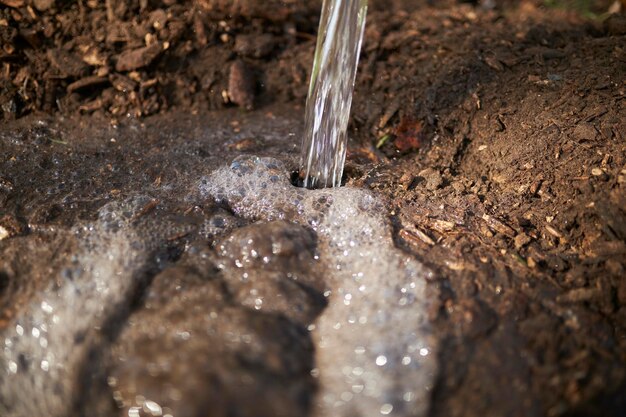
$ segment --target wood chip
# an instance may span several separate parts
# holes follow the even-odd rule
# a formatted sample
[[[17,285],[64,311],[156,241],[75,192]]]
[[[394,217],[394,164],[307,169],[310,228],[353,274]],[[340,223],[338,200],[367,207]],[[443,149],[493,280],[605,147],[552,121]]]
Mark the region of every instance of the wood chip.
[[[182,232],[167,238],[168,243],[169,242],[172,242],[178,240],[179,240],[189,235],[191,232],[187,231],[189,232]]]
[[[67,89],[68,93],[70,93],[91,87],[93,87],[108,83],[108,79],[105,77],[94,76],[90,76],[81,79],[72,83],[68,85]]]
[[[436,219],[431,225],[432,228],[437,231],[441,233],[449,232],[453,230],[456,224],[452,222],[439,219]]]
[[[138,212],[131,218],[130,222],[132,223],[136,221],[140,218],[144,216],[149,213],[157,207],[160,202],[160,201],[155,199],[149,202]]]
[[[117,71],[122,72],[131,71],[148,66],[161,54],[162,48],[159,43],[155,43],[148,46],[132,50],[125,51],[118,56],[115,68]]]
[[[399,233],[399,236],[408,243],[413,244],[422,242],[430,246],[435,246],[435,241],[422,231],[418,228],[416,226],[412,232],[406,229],[402,229]]]
[[[128,92],[133,91],[137,88],[137,83],[130,78],[120,74],[112,74],[109,78],[113,87],[117,90],[121,92]]]
[[[502,221],[491,216],[487,214],[483,214],[482,218],[492,230],[496,231],[499,233],[503,234],[508,237],[514,238],[517,232],[511,227],[506,224]]]
[[[548,225],[545,227],[548,232],[548,233],[560,239],[564,236],[557,230],[553,227]]]
[[[383,128],[387,125],[389,121],[396,113],[399,109],[401,104],[399,96],[391,101],[388,105],[380,120],[378,125],[379,129]]]
[[[96,47],[88,47],[83,54],[82,61],[91,66],[104,66],[107,62],[107,56]]]
[[[540,189],[543,182],[543,180],[540,176],[540,178],[536,179],[531,185],[529,189],[530,194],[535,196]]]
[[[23,0],[0,0],[0,3],[5,5],[9,7],[16,8],[23,7],[25,3],[25,1]]]
[[[79,106],[79,111],[89,113],[93,112],[103,107],[103,101],[99,98],[96,99]]]

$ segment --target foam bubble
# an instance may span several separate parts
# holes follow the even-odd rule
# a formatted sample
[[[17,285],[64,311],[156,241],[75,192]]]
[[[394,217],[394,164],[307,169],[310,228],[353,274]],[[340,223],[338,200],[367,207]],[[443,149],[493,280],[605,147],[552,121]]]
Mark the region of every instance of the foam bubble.
[[[91,347],[102,337],[101,330],[115,314],[127,306],[140,279],[149,255],[146,244],[137,249],[132,243],[140,239],[131,221],[149,199],[139,196],[126,201],[111,203],[100,209],[97,222],[75,226],[74,230],[61,231],[51,244],[62,248],[67,244],[76,253],[53,268],[41,264],[47,261],[34,257],[28,260],[40,271],[50,270],[51,277],[23,277],[23,279],[46,280],[48,286],[31,300],[31,305],[15,318],[13,325],[4,332],[5,348],[0,353],[0,414],[7,417],[48,416],[68,416],[76,398],[76,383],[80,380],[79,373]],[[38,245],[36,236],[30,244]]]
[[[326,270],[329,299],[329,304],[313,328],[317,349],[316,357],[321,389],[318,399],[319,414],[326,416],[377,416],[381,415],[408,416],[425,415],[436,371],[436,344],[431,332],[427,316],[431,304],[437,296],[424,280],[427,272],[422,265],[395,247],[384,204],[369,192],[349,187],[311,191],[293,187],[288,180],[285,167],[276,159],[245,156],[237,158],[230,167],[221,169],[199,182],[201,196],[227,205],[239,216],[253,220],[288,220],[311,228],[318,234],[319,266]]]

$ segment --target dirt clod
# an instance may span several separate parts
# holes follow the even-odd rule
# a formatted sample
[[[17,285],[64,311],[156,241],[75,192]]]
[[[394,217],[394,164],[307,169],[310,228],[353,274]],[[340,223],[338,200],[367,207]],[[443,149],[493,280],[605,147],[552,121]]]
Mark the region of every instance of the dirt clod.
[[[439,188],[443,183],[443,179],[439,171],[431,168],[426,169],[419,172],[418,176],[424,179],[426,189],[433,191]]]
[[[275,37],[271,34],[264,34],[260,35],[238,35],[235,42],[234,50],[243,56],[257,58],[265,58],[272,52],[275,46]]]
[[[254,75],[251,70],[245,62],[241,60],[236,60],[230,67],[228,86],[228,96],[231,102],[248,110],[252,109],[254,105],[256,86]]]

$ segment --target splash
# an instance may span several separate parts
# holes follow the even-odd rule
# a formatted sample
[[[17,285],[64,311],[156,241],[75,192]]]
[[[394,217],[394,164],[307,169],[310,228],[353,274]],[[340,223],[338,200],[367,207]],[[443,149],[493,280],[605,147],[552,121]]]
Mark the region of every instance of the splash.
[[[312,188],[338,187],[341,182],[346,153],[348,124],[356,73],[363,36],[367,11],[367,0],[324,0],[317,45],[306,106],[305,127],[301,158],[301,174],[304,187]]]
[[[436,357],[436,344],[427,318],[429,309],[436,296],[425,280],[430,273],[420,264],[396,248],[382,202],[367,191],[346,187],[341,189],[309,190],[293,187],[284,174],[286,170],[280,162],[271,158],[241,157],[233,162],[230,168],[224,168],[203,179],[199,186],[202,196],[227,205],[240,217],[262,221],[287,220],[312,229],[317,234],[319,267],[326,276],[328,306],[317,320],[310,326],[316,346],[316,369],[312,372],[319,377],[320,387],[317,404],[317,416],[425,416],[437,368]]]

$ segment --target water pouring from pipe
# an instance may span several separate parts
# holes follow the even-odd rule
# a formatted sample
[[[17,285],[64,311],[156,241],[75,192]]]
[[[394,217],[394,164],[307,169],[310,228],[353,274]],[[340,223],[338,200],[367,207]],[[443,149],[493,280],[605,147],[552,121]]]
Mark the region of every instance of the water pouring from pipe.
[[[341,186],[347,146],[347,130],[354,86],[367,13],[367,0],[324,0],[314,61],[306,107],[305,124],[300,167],[300,180],[305,188],[320,188]]]

